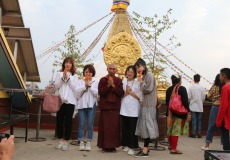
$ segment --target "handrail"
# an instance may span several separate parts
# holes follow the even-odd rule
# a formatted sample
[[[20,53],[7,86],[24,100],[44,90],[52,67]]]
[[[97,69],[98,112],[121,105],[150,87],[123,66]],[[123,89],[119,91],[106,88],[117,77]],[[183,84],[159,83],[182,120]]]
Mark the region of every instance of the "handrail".
[[[0,91],[11,92],[28,92],[32,90],[30,89],[24,89],[10,88],[0,88]]]

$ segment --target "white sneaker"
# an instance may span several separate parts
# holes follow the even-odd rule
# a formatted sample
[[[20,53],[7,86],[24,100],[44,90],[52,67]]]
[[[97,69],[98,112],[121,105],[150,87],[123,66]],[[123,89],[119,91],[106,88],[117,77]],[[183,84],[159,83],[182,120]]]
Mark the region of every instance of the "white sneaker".
[[[209,147],[206,147],[204,146],[200,148],[203,150],[209,150]]]
[[[83,141],[81,141],[80,144],[79,149],[80,151],[84,151],[85,149],[85,145]]]
[[[129,155],[134,155],[134,150],[133,149],[129,149],[128,154]]]
[[[129,150],[129,147],[125,146],[127,147],[124,147],[123,151],[126,152],[130,151]]]
[[[64,143],[62,147],[62,151],[67,151],[69,148],[68,143]]]
[[[89,142],[87,142],[85,148],[86,151],[91,151],[91,143]]]
[[[59,144],[54,148],[59,149],[61,149],[63,147],[64,143],[65,142],[59,141]]]

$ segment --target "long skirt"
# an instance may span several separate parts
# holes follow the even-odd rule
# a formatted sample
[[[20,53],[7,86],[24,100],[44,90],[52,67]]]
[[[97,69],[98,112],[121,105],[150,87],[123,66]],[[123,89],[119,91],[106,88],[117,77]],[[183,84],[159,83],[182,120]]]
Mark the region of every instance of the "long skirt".
[[[116,148],[121,146],[121,142],[120,127],[120,119],[119,110],[101,110],[100,113],[99,122],[98,141],[97,146],[100,148]]]
[[[179,118],[173,117],[172,118],[168,118],[167,121],[168,122],[167,125],[167,132],[168,136],[175,136],[184,135],[188,135],[189,131],[189,121],[188,123],[187,119],[183,125],[182,122],[183,120]]]
[[[140,136],[140,137],[145,139],[147,138],[154,139],[159,137],[159,133],[158,126],[156,118],[156,108],[154,107],[141,107],[140,112],[138,119],[135,135]]]

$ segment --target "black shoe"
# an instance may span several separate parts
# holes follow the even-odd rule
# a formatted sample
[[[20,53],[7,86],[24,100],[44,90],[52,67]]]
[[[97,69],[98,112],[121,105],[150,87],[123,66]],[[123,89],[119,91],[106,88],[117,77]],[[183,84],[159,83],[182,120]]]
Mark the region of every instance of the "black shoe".
[[[135,155],[136,159],[138,157],[142,157],[146,158],[149,157],[148,153],[143,153],[142,150],[139,154],[139,152]]]
[[[202,138],[202,135],[200,134],[198,134],[198,138]]]
[[[194,134],[189,135],[190,138],[196,138],[196,135]]]

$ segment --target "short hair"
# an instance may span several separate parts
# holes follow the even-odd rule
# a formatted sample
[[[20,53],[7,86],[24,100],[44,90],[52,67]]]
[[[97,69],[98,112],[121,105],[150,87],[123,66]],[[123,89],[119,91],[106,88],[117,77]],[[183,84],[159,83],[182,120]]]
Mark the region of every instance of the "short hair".
[[[134,71],[134,78],[138,77],[137,76],[137,72],[136,69],[134,65],[131,65],[127,67],[125,72],[125,76],[126,76],[128,71],[131,69]]]
[[[181,82],[181,76],[177,74],[171,76],[172,84],[175,85]]]
[[[94,66],[92,64],[88,64],[84,66],[83,73],[84,78],[85,76],[85,70],[88,69],[91,74],[92,72],[92,77],[94,77],[96,73]]]
[[[148,71],[148,69],[145,61],[141,58],[139,58],[134,65],[136,69],[136,67],[144,66],[145,68],[145,69],[142,74],[146,75]]]
[[[228,68],[222,68],[220,71],[221,74],[226,76],[229,81],[230,79],[230,69]]]
[[[195,82],[200,82],[200,80],[201,76],[199,74],[195,74],[194,77],[193,77]]]

